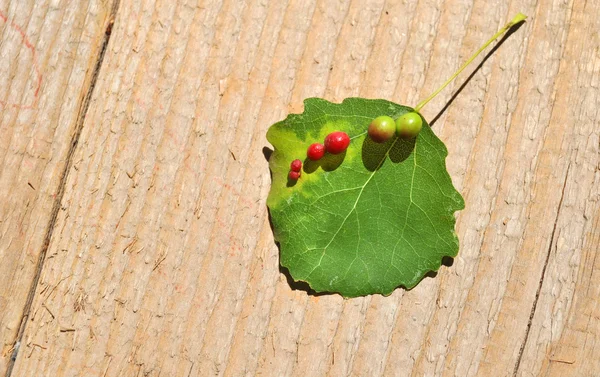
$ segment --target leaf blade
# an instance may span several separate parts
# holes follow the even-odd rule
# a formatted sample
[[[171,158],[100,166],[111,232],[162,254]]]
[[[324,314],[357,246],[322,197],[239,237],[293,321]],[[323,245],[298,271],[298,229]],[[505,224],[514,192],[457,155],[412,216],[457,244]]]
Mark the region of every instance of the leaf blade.
[[[273,183],[267,202],[273,223],[275,239],[281,248],[280,262],[290,273],[295,280],[305,281],[317,292],[337,292],[348,298],[374,293],[389,294],[398,286],[413,288],[429,270],[438,270],[443,256],[455,256],[458,250],[458,241],[454,232],[454,211],[464,208],[464,200],[454,188],[445,167],[446,148],[425,122],[423,130],[414,143],[395,138],[383,145],[372,142],[365,134],[369,121],[379,115],[388,115],[396,118],[413,109],[383,100],[370,100],[350,97],[337,105],[321,99],[306,99],[303,114],[292,114],[269,129],[266,137],[275,149],[270,161]],[[290,160],[302,158],[308,145],[322,140],[326,134],[336,130],[346,131],[351,137],[351,144],[343,158],[329,156],[330,161],[324,161],[315,167],[305,166],[305,172],[295,185],[285,181]],[[418,166],[421,158],[426,167]],[[425,233],[430,239],[420,239]]]

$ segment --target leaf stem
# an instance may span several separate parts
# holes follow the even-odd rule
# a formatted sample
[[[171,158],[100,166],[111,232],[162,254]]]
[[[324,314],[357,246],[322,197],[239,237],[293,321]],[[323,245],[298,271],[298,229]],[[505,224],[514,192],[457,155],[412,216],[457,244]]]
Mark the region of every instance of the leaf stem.
[[[519,13],[501,29],[495,34],[477,51],[460,67],[458,71],[457,71],[440,87],[428,97],[422,101],[414,108],[415,112],[419,112],[420,109],[426,105],[429,101],[435,97],[451,82],[490,44],[496,39],[517,24],[525,20],[527,16],[521,13]]]

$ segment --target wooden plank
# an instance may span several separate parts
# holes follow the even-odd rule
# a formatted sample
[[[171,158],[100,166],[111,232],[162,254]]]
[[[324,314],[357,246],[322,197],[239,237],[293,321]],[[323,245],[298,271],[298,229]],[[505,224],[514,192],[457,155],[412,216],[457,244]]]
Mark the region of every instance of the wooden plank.
[[[519,3],[454,0],[443,2],[288,0],[214,0],[186,1],[149,0],[121,4],[98,83],[65,186],[65,194],[32,310],[14,375],[234,376],[521,375],[578,371],[589,374],[597,365],[583,357],[594,357],[597,328],[593,284],[598,227],[598,114],[596,107],[599,77],[598,3],[528,2]],[[270,180],[263,152],[267,127],[291,111],[301,111],[303,98],[318,95],[337,102],[348,96],[382,97],[413,104],[452,74],[465,58],[519,10],[532,17],[487,60],[433,127],[449,147],[448,169],[468,202],[457,223],[462,250],[452,265],[410,291],[346,300],[336,295],[314,296],[292,288],[280,270],[265,206]],[[453,97],[450,89],[423,110],[429,120]],[[457,91],[471,72],[465,72],[452,86]]]
[[[548,329],[542,327],[549,324],[546,318],[540,319],[534,317],[536,328],[531,330],[537,337],[531,336],[521,366],[520,375],[528,375],[528,368],[534,371],[539,370],[546,375],[551,376],[575,375],[580,376],[594,376],[600,368],[600,351],[598,340],[600,336],[600,317],[598,307],[598,296],[599,292],[597,283],[599,267],[598,248],[600,244],[600,211],[596,200],[594,204],[595,208],[593,223],[587,223],[583,247],[572,249],[576,252],[581,252],[580,257],[565,252],[565,257],[573,257],[580,260],[581,265],[575,283],[572,277],[569,286],[565,289],[572,298],[568,300],[557,300],[544,291],[547,301],[555,301],[551,313],[556,317],[565,315],[560,312],[563,306],[567,306],[568,318],[564,321],[559,322],[559,331],[555,331],[553,318]],[[594,183],[597,198],[598,188],[598,173]],[[549,345],[549,349],[543,349],[546,353],[542,356],[540,348]],[[537,316],[549,316],[539,310]],[[556,271],[555,274],[565,274],[564,271]],[[563,285],[556,284],[560,289]]]
[[[552,159],[558,159],[561,155],[554,147],[562,144],[567,151],[576,146],[570,142],[567,128],[560,122],[553,122],[551,116],[556,93],[562,90],[558,78],[568,28],[557,25],[569,25],[570,9],[543,2],[526,27],[531,30],[521,51],[500,63],[495,72],[505,78],[492,81],[488,96],[489,105],[483,107],[483,124],[497,126],[482,128],[476,138],[473,150],[466,155],[471,161],[464,185],[466,200],[473,205],[460,215],[459,232],[464,235],[463,244],[473,245],[471,250],[463,248],[454,267],[464,270],[444,281],[433,318],[434,324],[425,343],[429,345],[422,353],[421,371],[444,375],[513,375],[518,362],[520,348],[525,340],[530,313],[542,275],[567,169],[566,161],[546,160],[540,156],[550,155]],[[459,122],[460,97],[449,113],[447,122]],[[507,72],[505,68],[522,60],[523,65],[518,74]],[[460,135],[454,134],[449,139],[449,145],[461,145]],[[548,176],[549,165],[555,172]],[[536,75],[542,69],[546,74]],[[561,9],[552,12],[544,9]]]
[[[598,313],[597,255],[600,250],[600,206],[598,202],[600,191],[600,133],[598,104],[600,100],[600,59],[599,53],[600,37],[597,32],[600,27],[595,4],[575,3],[571,18],[571,24],[584,26],[570,28],[559,75],[561,91],[557,94],[551,124],[562,125],[567,130],[560,151],[545,155],[546,160],[558,156],[568,160],[568,175],[561,193],[561,204],[555,224],[544,275],[543,285],[539,287],[537,304],[534,311],[518,370],[519,377],[540,374],[548,376],[596,376],[600,368],[600,351],[598,347],[600,332],[600,319]],[[555,175],[555,164],[550,163],[549,176]],[[565,146],[571,144],[570,152]],[[548,138],[548,145],[553,138]]]
[[[18,334],[26,319],[31,289],[34,284],[40,258],[47,246],[47,238],[58,208],[61,187],[74,141],[79,130],[86,97],[90,90],[95,67],[105,38],[105,32],[112,6],[110,1],[2,1],[0,6],[0,261],[0,376],[5,374],[11,358],[19,349]]]

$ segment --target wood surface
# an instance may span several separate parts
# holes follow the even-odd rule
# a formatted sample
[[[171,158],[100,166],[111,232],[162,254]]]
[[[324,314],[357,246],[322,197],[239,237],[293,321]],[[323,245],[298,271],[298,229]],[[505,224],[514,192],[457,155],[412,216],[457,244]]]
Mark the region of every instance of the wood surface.
[[[4,376],[11,361],[20,351],[20,339],[28,321],[31,306],[43,261],[53,256],[47,252],[64,189],[65,178],[72,169],[70,161],[76,146],[90,99],[92,83],[95,79],[111,11],[111,1],[26,0],[12,1],[0,0],[0,375]]]
[[[600,367],[600,186],[600,0],[541,1],[264,0],[0,1],[0,302],[1,376],[598,376]],[[410,290],[346,300],[337,295],[312,295],[290,284],[280,269],[265,202],[270,188],[265,131],[290,112],[301,112],[303,98],[318,96],[337,102],[349,96],[383,98],[412,106],[444,82],[466,58],[519,11],[531,17],[486,57],[481,57],[422,111],[449,150],[448,169],[467,206],[456,216],[461,249],[452,264]]]

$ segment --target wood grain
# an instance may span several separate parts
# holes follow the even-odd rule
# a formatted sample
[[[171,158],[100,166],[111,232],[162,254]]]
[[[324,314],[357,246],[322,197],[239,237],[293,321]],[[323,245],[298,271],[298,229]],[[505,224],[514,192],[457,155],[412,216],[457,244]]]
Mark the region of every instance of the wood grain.
[[[593,375],[600,367],[597,255],[600,243],[600,114],[598,110],[600,74],[600,2],[526,1],[517,3],[476,1],[324,0],[149,0],[121,3],[64,186],[64,193],[12,376],[96,376],[482,376]],[[265,205],[270,183],[265,153],[267,128],[290,112],[300,112],[305,98],[317,95],[336,102],[353,95],[413,104],[431,92],[460,66],[461,62],[519,10],[531,17],[478,66],[466,71],[422,112],[449,148],[448,170],[467,202],[456,223],[462,249],[453,263],[411,290],[347,300],[335,295],[311,295],[290,285],[280,268]]]
[[[111,1],[0,1],[0,262],[0,376],[5,374],[11,358],[19,349],[18,336],[26,322],[31,298],[30,291],[35,286],[40,260],[44,255],[62,194],[69,157],[73,150],[73,143],[82,123],[86,100],[91,88],[96,65],[100,54],[111,9]]]

